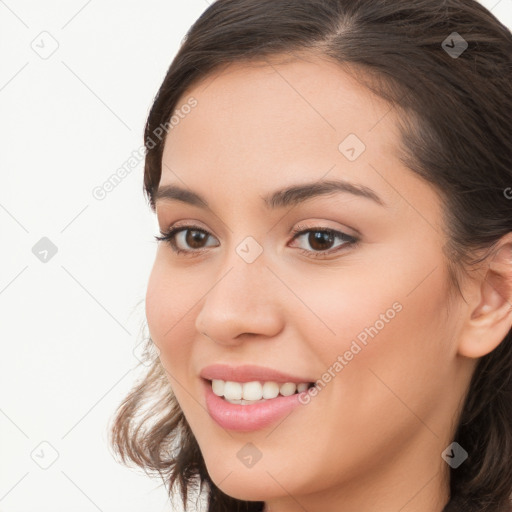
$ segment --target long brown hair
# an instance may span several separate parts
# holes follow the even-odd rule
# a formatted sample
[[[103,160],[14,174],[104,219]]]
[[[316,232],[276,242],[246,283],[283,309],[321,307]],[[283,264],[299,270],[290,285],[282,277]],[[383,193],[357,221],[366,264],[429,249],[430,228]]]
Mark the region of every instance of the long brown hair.
[[[146,153],[143,189],[154,211],[153,197],[160,181],[163,146],[162,125],[167,129],[180,100],[191,86],[225,64],[304,51],[332,58],[375,93],[389,102],[399,114],[404,163],[434,186],[442,197],[449,242],[445,249],[454,287],[458,288],[459,276],[491,253],[499,239],[512,230],[512,32],[475,0],[216,0],[190,28],[161,85],[148,117],[145,132]],[[263,502],[244,502],[227,496],[210,480],[200,449],[167,381],[165,373],[157,357],[145,376],[120,405],[112,425],[110,443],[125,464],[131,461],[148,472],[160,474],[170,493],[178,488],[185,504],[190,494],[206,488],[209,512],[262,511]],[[478,361],[460,417],[455,419],[453,439],[470,452],[468,460],[450,473],[451,499],[446,511],[508,512],[512,490],[512,330],[498,347]],[[463,49],[466,41],[467,47],[458,56],[453,49]]]

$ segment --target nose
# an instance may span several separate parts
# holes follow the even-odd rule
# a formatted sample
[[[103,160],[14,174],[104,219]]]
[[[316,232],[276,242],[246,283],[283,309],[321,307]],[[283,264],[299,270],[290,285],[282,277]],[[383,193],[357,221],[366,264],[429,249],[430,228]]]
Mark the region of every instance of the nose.
[[[276,289],[280,283],[266,266],[262,257],[251,263],[247,263],[237,256],[230,260],[230,264],[221,274],[217,276],[211,287],[204,297],[202,306],[195,320],[195,326],[198,332],[202,333],[217,343],[225,345],[239,345],[249,334],[253,337],[274,337],[283,329],[283,307]]]

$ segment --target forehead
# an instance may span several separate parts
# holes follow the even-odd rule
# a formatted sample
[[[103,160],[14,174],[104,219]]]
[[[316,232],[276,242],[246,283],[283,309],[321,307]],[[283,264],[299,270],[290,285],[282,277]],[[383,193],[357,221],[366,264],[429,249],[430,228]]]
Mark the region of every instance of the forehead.
[[[190,185],[200,186],[212,180],[212,172],[218,185],[264,188],[265,184],[302,177],[306,180],[320,179],[328,173],[330,178],[356,178],[359,182],[369,179],[375,180],[375,172],[367,162],[377,162],[397,166],[397,147],[399,136],[393,112],[388,103],[373,94],[335,62],[325,58],[278,58],[248,62],[232,63],[206,77],[183,94],[177,103],[175,113],[193,96],[198,104],[169,131],[164,148],[161,185],[176,182],[176,173],[191,180]],[[345,141],[356,142],[360,156],[351,162],[344,153]]]

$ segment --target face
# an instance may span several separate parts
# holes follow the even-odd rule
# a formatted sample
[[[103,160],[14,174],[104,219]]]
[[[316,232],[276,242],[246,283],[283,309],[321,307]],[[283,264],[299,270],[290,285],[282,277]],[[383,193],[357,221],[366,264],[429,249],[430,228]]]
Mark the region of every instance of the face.
[[[160,241],[147,289],[146,306],[148,326],[177,399],[198,442],[211,478],[225,493],[244,500],[284,501],[292,496],[303,504],[334,497],[342,490],[392,485],[413,495],[444,464],[439,454],[450,443],[448,430],[465,384],[455,363],[459,312],[449,298],[449,278],[442,249],[444,242],[439,194],[399,162],[399,137],[393,110],[332,62],[318,58],[231,65],[190,89],[179,101],[177,109],[193,97],[198,104],[167,134],[156,211],[161,232],[180,227],[172,241]],[[285,373],[298,382],[316,382],[316,390],[266,401],[266,411],[258,404],[234,405],[211,393],[211,384],[200,376],[205,368],[215,364],[234,366],[253,365]],[[207,374],[208,378],[238,383],[276,381],[279,386],[288,379],[262,373],[222,373]],[[204,203],[192,204],[163,191],[166,186],[178,186],[201,197]],[[271,195],[291,187],[300,187],[295,193]],[[320,184],[327,182],[349,184],[344,188]]]

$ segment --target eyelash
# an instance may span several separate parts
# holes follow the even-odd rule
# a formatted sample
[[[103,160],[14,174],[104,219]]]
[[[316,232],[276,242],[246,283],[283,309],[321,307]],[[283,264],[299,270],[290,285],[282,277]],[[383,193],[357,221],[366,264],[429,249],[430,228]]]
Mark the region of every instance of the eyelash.
[[[323,251],[312,251],[300,248],[298,249],[301,253],[318,258],[339,252],[349,246],[353,246],[360,242],[358,238],[339,231],[328,228],[308,228],[304,226],[298,226],[292,230],[292,241],[305,233],[314,232],[318,232],[327,233],[346,242],[335,249],[330,249]],[[170,245],[171,249],[177,254],[183,253],[188,256],[197,256],[206,250],[206,248],[195,250],[184,250],[177,247],[175,239],[175,235],[179,232],[184,231],[198,231],[207,235],[211,235],[206,230],[194,225],[185,225],[172,228],[165,232],[161,232],[161,236],[154,236],[155,240],[159,242],[163,241]]]

